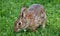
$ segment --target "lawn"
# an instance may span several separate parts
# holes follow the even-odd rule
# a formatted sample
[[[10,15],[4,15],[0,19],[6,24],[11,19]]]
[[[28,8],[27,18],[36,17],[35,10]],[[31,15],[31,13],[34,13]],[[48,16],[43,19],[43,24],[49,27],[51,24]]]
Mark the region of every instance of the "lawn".
[[[60,1],[58,0],[43,0],[45,1],[41,0],[0,0],[0,36],[60,36],[60,3],[59,5]],[[14,33],[14,28],[13,30],[14,26],[14,23],[17,18],[18,18],[20,11],[21,7],[24,6],[28,7],[33,4],[42,4],[44,7],[46,12],[47,18],[46,28],[44,29],[39,28],[35,31],[37,32],[31,32],[33,31],[29,32],[31,31],[24,32]]]

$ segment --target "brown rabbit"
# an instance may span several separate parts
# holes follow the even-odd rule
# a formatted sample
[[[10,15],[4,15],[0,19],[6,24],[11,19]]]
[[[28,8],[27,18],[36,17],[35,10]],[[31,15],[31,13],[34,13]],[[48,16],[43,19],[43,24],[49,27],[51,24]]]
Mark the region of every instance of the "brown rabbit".
[[[45,27],[46,23],[45,25],[46,21],[46,14],[44,9],[42,5],[38,4],[34,4],[32,5],[28,8],[24,7],[22,7],[21,12],[19,17],[14,24],[14,31],[17,32],[19,32],[17,31],[24,29],[22,30],[26,29],[30,29],[34,31],[36,31],[37,27],[39,27],[41,24],[44,29]]]

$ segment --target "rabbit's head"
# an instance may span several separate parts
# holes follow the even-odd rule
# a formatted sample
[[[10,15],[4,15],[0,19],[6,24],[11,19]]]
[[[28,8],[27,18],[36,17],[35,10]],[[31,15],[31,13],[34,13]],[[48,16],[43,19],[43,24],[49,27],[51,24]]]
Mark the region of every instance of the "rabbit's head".
[[[23,7],[21,10],[21,12],[19,18],[15,21],[14,26],[14,31],[17,32],[20,30],[24,29],[26,26],[26,19],[25,15],[26,11],[26,7]]]

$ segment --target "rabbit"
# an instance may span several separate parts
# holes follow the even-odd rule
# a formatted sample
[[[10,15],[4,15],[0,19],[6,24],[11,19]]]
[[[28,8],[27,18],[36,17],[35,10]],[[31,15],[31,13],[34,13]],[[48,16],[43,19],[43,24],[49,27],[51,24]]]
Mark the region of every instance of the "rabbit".
[[[17,20],[15,21],[14,26],[14,31],[17,32],[21,30],[24,30],[29,29],[35,31],[36,31],[37,27],[39,27],[41,24],[43,29],[44,27],[45,29],[46,21],[46,13],[44,7],[40,4],[33,4],[27,8],[26,7],[22,7],[21,10],[20,14]]]

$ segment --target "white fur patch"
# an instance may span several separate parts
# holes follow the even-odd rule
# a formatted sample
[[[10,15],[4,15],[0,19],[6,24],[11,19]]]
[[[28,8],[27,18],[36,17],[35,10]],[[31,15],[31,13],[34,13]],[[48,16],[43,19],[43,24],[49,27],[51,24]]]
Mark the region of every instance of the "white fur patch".
[[[24,31],[26,31],[25,28]]]

